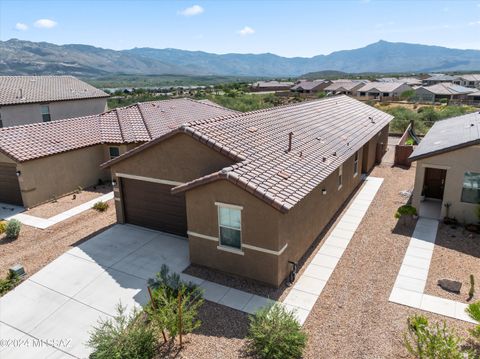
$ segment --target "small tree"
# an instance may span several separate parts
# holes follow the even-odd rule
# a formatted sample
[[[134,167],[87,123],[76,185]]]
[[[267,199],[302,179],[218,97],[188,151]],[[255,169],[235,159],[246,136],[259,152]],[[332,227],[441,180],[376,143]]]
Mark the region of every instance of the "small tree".
[[[267,359],[292,359],[301,357],[307,341],[307,337],[295,317],[295,312],[286,310],[280,303],[275,305],[261,309],[253,316],[249,316],[250,322],[249,331],[247,337],[249,340],[249,349],[259,357]]]
[[[410,205],[403,205],[398,208],[396,213],[395,214],[395,218],[398,219],[404,218],[403,222],[406,223],[406,219],[404,219],[408,217],[411,218],[416,215],[417,215],[417,211],[416,208]]]
[[[5,230],[6,236],[9,239],[17,239],[20,233],[22,224],[21,223],[21,222],[16,219],[13,219],[8,222]]]
[[[468,305],[466,312],[472,319],[480,323],[480,301],[476,302]],[[476,325],[474,329],[470,330],[470,333],[474,339],[480,343],[480,325]]]
[[[400,99],[402,100],[409,101],[415,96],[415,92],[412,88],[411,90],[407,90],[403,92],[400,95]]]

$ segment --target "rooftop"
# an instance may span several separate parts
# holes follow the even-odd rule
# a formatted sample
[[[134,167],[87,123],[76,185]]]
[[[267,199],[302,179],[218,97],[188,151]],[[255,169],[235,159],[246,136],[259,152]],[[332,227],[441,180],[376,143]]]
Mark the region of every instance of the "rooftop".
[[[467,94],[475,91],[475,89],[465,87],[451,83],[447,82],[446,82],[428,86],[422,86],[421,88],[425,89],[437,95],[448,95]]]
[[[89,146],[104,143],[117,144],[146,142],[163,135],[177,128],[182,124],[194,120],[202,120],[237,113],[236,111],[230,110],[217,105],[215,106],[188,99],[175,99],[169,100],[141,103],[126,107],[114,109],[101,114],[55,121],[3,128],[0,129],[0,151],[16,161],[21,162]]]
[[[102,91],[72,76],[0,76],[0,106],[7,105],[46,102],[95,98],[105,98],[110,96]]]
[[[363,85],[368,82],[357,81],[355,80],[350,81],[349,80],[345,81],[335,81],[324,89],[327,91],[338,91],[342,89],[349,91],[354,89]]]
[[[326,80],[318,79],[317,80],[313,80],[311,81],[307,80],[303,80],[296,84],[290,89],[292,90],[302,89],[305,90],[311,90],[318,86],[327,82]]]
[[[379,92],[392,92],[399,88],[400,86],[405,85],[405,83],[399,82],[370,82],[356,90],[362,92],[366,92],[374,90],[376,90]]]
[[[438,121],[431,128],[421,142],[415,149],[409,159],[415,160],[454,150],[460,148],[480,143],[480,112],[475,112],[470,114],[460,116]]]
[[[253,86],[254,87],[262,87],[266,88],[271,87],[289,87],[294,85],[294,83],[293,82],[283,81],[277,81],[271,80],[273,81],[259,81],[254,83]]]

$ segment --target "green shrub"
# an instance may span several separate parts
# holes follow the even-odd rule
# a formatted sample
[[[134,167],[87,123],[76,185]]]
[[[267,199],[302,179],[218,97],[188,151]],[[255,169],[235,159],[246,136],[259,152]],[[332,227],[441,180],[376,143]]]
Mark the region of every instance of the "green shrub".
[[[466,312],[472,319],[480,323],[480,301],[476,302],[468,305]],[[470,330],[470,334],[478,341],[480,341],[480,325],[476,325],[475,329]]]
[[[21,279],[15,274],[11,272],[9,272],[9,273],[5,279],[0,279],[0,296],[4,295],[6,293],[12,289],[17,285],[20,283]]]
[[[295,313],[287,310],[281,305],[275,303],[275,305],[261,309],[253,316],[249,316],[250,322],[249,331],[247,336],[249,340],[249,347],[251,351],[261,358],[278,359],[292,359],[301,357],[307,341],[307,337],[295,317]]]
[[[412,217],[418,214],[416,208],[410,205],[401,205],[397,210],[394,216],[397,219],[409,217]]]
[[[15,219],[11,219],[13,220],[8,221],[5,232],[8,239],[17,239],[20,233],[22,224],[21,223],[21,222]]]
[[[6,221],[0,221],[0,234],[1,234],[5,233],[8,222]]]
[[[460,338],[452,331],[447,328],[445,322],[441,325],[438,324],[430,325],[427,318],[423,316],[418,316],[408,317],[408,324],[407,331],[404,335],[404,345],[408,352],[417,358],[424,359],[463,359],[473,357],[470,352],[463,350],[460,342]]]
[[[204,302],[201,290],[195,285],[191,283],[185,283],[181,281],[179,275],[175,273],[169,274],[169,270],[166,265],[162,265],[161,271],[157,275],[157,280],[149,280],[149,285],[152,289],[152,301],[145,307],[145,311],[148,313],[149,317],[156,326],[159,331],[167,331],[174,340],[177,335],[190,333],[201,325],[201,321],[198,318],[198,311]]]
[[[96,202],[93,206],[93,209],[97,210],[99,212],[105,212],[109,207],[108,203],[107,203],[103,201],[98,201],[100,202]]]
[[[91,333],[88,344],[94,350],[89,358],[96,359],[149,359],[155,357],[156,346],[157,342],[154,330],[136,310],[130,315],[126,315],[125,308],[118,304],[117,310],[117,314],[113,319],[101,320]]]

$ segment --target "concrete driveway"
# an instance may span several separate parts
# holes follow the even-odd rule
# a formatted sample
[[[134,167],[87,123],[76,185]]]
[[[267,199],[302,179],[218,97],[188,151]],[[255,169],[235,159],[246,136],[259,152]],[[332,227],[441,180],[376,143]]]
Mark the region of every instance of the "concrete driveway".
[[[173,271],[182,272],[189,264],[187,239],[129,225],[116,225],[76,247],[59,257],[0,299],[0,355],[1,359],[14,358],[87,358],[91,350],[86,345],[90,331],[100,318],[106,318],[116,314],[116,307],[119,301],[130,309],[147,303],[146,281],[154,276],[165,262]],[[56,347],[41,342],[41,340]]]

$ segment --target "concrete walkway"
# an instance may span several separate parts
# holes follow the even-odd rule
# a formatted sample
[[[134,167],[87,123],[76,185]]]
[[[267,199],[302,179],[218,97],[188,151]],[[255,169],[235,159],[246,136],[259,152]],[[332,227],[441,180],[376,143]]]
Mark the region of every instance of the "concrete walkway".
[[[47,219],[37,217],[29,215],[23,213],[19,213],[9,216],[5,218],[7,220],[16,219],[26,225],[37,228],[41,229],[45,229],[81,213],[92,208],[94,204],[100,201],[107,201],[113,199],[114,195],[112,191],[106,194],[87,202],[54,216]]]
[[[172,271],[180,273],[189,266],[188,241],[184,238],[129,225],[116,225],[63,254],[0,299],[0,358],[87,358],[91,350],[86,345],[91,330],[100,318],[108,318],[116,314],[116,306],[120,301],[128,310],[148,304],[147,280],[154,277],[163,264],[167,264]],[[205,290],[204,295],[207,300],[250,313],[270,303],[268,299],[187,275],[181,274],[183,279],[197,284]],[[54,345],[58,348],[53,348],[49,345],[40,345],[42,340]]]
[[[299,322],[303,325],[314,305],[321,294],[331,275],[334,271],[337,264],[340,260],[349,243],[383,182],[382,178],[368,177],[363,186],[337,224],[333,230],[304,272],[297,280],[289,293],[283,302],[288,309],[295,309]]]
[[[427,280],[435,243],[438,227],[438,220],[427,218],[419,218],[412,236],[399,272],[389,299],[391,302],[434,313],[469,322],[476,323],[465,312],[467,305],[463,303],[427,294],[424,291]]]

